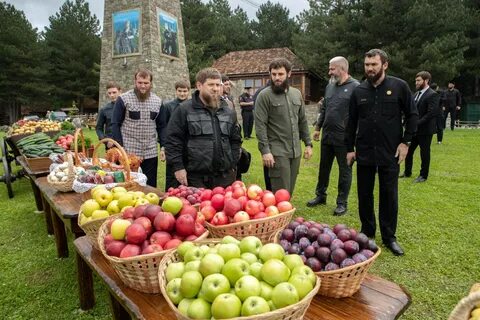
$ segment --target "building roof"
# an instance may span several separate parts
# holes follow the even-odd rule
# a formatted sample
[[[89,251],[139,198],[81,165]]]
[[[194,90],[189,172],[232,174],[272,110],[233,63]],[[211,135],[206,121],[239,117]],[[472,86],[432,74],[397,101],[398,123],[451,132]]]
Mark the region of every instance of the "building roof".
[[[223,74],[230,76],[235,75],[264,74],[268,73],[268,68],[271,61],[275,58],[287,58],[292,64],[292,71],[307,71],[306,67],[300,59],[287,47],[279,48],[261,49],[242,51],[236,51],[228,53],[213,62],[213,67],[219,70]]]

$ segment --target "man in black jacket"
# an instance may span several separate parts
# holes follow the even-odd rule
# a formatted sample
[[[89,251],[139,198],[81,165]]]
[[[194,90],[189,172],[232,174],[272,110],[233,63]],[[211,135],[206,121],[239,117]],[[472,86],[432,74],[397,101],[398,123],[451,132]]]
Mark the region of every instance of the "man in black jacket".
[[[420,175],[416,178],[414,182],[424,182],[428,179],[430,160],[430,148],[433,135],[436,131],[436,116],[439,112],[439,94],[429,87],[429,83],[431,79],[430,73],[426,71],[422,71],[416,74],[415,83],[417,91],[414,96],[414,100],[418,110],[419,116],[417,131],[416,135],[412,139],[405,161],[405,172],[399,177],[410,177],[412,173],[413,159],[414,152],[418,146],[420,147],[421,165]]]
[[[350,166],[357,159],[357,184],[359,213],[362,226],[360,230],[370,238],[375,238],[376,226],[373,195],[376,173],[379,177],[379,220],[382,239],[385,246],[396,255],[404,255],[403,251],[396,240],[396,232],[398,213],[398,181],[399,165],[406,157],[409,145],[417,127],[418,115],[410,90],[406,82],[398,78],[387,76],[385,72],[388,67],[388,55],[381,49],[372,49],[365,54],[364,67],[367,80],[355,88],[350,99],[349,116],[348,125],[346,130],[347,162]],[[402,126],[402,115],[405,119],[405,132]]]
[[[348,61],[343,57],[338,56],[330,60],[329,65],[329,75],[331,79],[327,87],[319,118],[316,124],[313,139],[318,142],[321,128],[322,130],[321,155],[319,169],[318,180],[316,188],[316,197],[308,202],[307,206],[311,207],[320,204],[325,204],[326,202],[330,174],[334,159],[336,158],[339,168],[337,206],[334,211],[334,215],[344,215],[347,211],[347,205],[348,197],[351,185],[352,175],[351,167],[346,164],[345,127],[348,121],[348,113],[350,97],[353,91],[360,83],[348,74]]]
[[[459,90],[455,89],[455,85],[451,80],[448,84],[448,88],[444,92],[443,102],[444,120],[444,126],[446,129],[446,119],[450,113],[450,126],[452,131],[454,130],[456,118],[457,118],[457,112],[461,110],[460,104],[461,106],[461,96]]]
[[[183,102],[172,115],[167,127],[167,135],[165,147],[167,163],[171,164],[174,171],[176,187],[180,184],[198,187],[212,188],[216,186],[226,187],[235,181],[236,174],[235,170],[240,153],[241,136],[235,112],[229,108],[226,102],[220,98],[222,91],[221,75],[215,68],[207,68],[200,71],[196,77],[196,84],[197,88],[191,100]]]
[[[113,138],[112,129],[111,125],[114,105],[116,100],[121,93],[121,87],[113,82],[109,82],[106,87],[107,91],[107,95],[110,100],[99,112],[97,117],[96,128],[96,133],[99,140],[106,138]],[[112,147],[114,145],[110,142],[106,142],[106,147],[107,149]]]

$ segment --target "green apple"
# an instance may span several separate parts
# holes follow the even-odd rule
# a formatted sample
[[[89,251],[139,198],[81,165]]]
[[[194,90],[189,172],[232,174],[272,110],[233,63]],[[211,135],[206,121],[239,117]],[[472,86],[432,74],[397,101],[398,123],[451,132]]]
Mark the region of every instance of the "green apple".
[[[201,245],[200,248],[202,251],[204,256],[207,252],[209,252],[211,248],[211,247],[205,244],[203,245]]]
[[[217,296],[212,304],[212,308],[211,309],[213,318],[218,319],[222,319],[235,318],[241,316],[241,308],[242,304],[239,298],[235,295],[228,293]]]
[[[90,217],[95,210],[100,210],[101,208],[100,204],[95,200],[93,199],[89,199],[82,204],[80,210],[83,214],[84,216],[89,217]]]
[[[298,266],[304,266],[304,263],[302,259],[299,255],[295,254],[287,254],[283,259],[283,261],[292,272],[294,268]]]
[[[101,190],[107,190],[105,186],[106,185],[98,185],[96,186],[90,190],[90,195],[91,193],[92,198],[95,198],[96,191],[97,192]]]
[[[204,254],[203,250],[199,247],[195,246],[190,248],[186,251],[186,252],[184,256],[184,262],[191,262],[189,261],[199,260],[199,261],[203,258]]]
[[[181,300],[177,307],[179,312],[183,315],[186,316],[188,316],[188,308],[190,305],[195,299],[189,298],[185,298]]]
[[[94,197],[94,198],[100,206],[105,207],[113,200],[113,194],[109,191],[105,189],[101,189],[97,191],[96,190]]]
[[[135,201],[135,205],[133,206],[137,207],[141,205],[149,205],[150,203],[147,199],[143,198],[139,198]]]
[[[110,215],[112,215],[120,212],[121,209],[120,208],[118,205],[118,200],[113,200],[108,204],[107,208],[107,212],[108,211]]]
[[[271,300],[272,290],[273,292],[273,287],[266,283],[267,282],[261,281],[260,280],[261,291],[260,296],[266,300]]]
[[[185,271],[185,266],[184,262],[175,262],[177,263],[172,263],[168,265],[165,272],[167,281],[168,282],[176,278],[181,278],[181,277]]]
[[[234,258],[240,258],[241,254],[240,249],[237,244],[230,243],[226,243],[228,244],[220,244],[220,245],[217,250],[218,253],[225,261],[226,262]]]
[[[200,290],[202,284],[203,278],[199,271],[186,271],[182,276],[181,280],[180,293],[181,293],[183,297],[189,298],[193,298],[197,295]]]
[[[169,281],[166,287],[166,291],[168,296],[172,302],[176,305],[180,303],[180,301],[184,298],[181,293],[180,289],[181,285],[181,278],[176,278],[170,281]]]
[[[134,191],[134,193],[137,198],[138,199],[143,198],[145,197],[145,193],[141,191]]]
[[[222,274],[226,276],[229,280],[230,281],[230,285],[233,287],[238,279],[245,275],[249,275],[249,264],[245,261],[239,258],[235,258],[226,262],[222,269]]]
[[[246,275],[237,280],[235,284],[235,292],[242,302],[246,300],[248,297],[253,296],[259,296],[261,292],[261,288],[259,280],[253,276],[249,275]]]
[[[193,242],[189,241],[184,241],[177,247],[177,251],[181,258],[184,259],[186,253],[190,248],[195,247],[195,244]]]
[[[131,224],[132,223],[128,220],[124,219],[115,219],[111,225],[110,229],[112,236],[115,240],[124,240],[125,238],[125,234],[126,230]]]
[[[145,195],[145,199],[147,199],[150,204],[158,205],[160,199],[158,195],[152,192],[149,193]]]
[[[242,253],[249,252],[254,254],[258,256],[260,248],[262,247],[262,243],[261,243],[260,239],[254,236],[247,236],[240,241],[239,246]]]
[[[290,283],[286,282],[282,282],[275,286],[272,292],[272,301],[275,307],[279,309],[296,303],[299,301],[299,296],[295,287]]]
[[[193,260],[195,261],[191,261],[185,264],[185,271],[199,271],[200,261],[201,260]]]
[[[207,252],[207,253],[211,253],[218,254],[218,252],[217,248],[211,247]]]
[[[297,274],[301,274],[307,276],[307,277],[311,282],[314,287],[316,285],[317,277],[317,276],[309,266],[304,265],[302,266],[298,266],[293,269],[291,273],[291,276]]]
[[[280,260],[276,259],[270,259],[263,264],[261,271],[261,276],[262,280],[275,287],[279,283],[288,281],[290,275],[290,271],[288,267]]]
[[[250,265],[250,274],[254,276],[258,279],[261,280],[261,269],[263,265],[263,264],[259,262],[255,262]]]
[[[222,245],[223,244],[231,243],[239,245],[238,244],[241,242],[232,236],[228,235],[224,237],[223,237],[221,241]]]
[[[313,286],[310,280],[307,276],[300,274],[294,274],[296,275],[292,275],[288,281],[290,283],[296,288],[298,295],[300,300],[304,298],[312,289],[313,291]]]
[[[114,201],[115,200],[118,200],[122,195],[127,193],[126,191],[124,192],[118,191],[120,192],[112,192],[113,196]]]
[[[202,293],[204,299],[209,302],[213,302],[217,296],[221,294],[230,292],[230,281],[222,274],[218,273],[209,275],[204,278],[200,292]]]
[[[205,299],[198,298],[191,302],[189,306],[187,311],[187,315],[189,318],[196,319],[210,319],[212,315],[211,312],[211,304],[204,300]]]
[[[199,272],[201,273],[203,277],[205,277],[211,274],[220,273],[225,263],[224,259],[220,255],[211,253],[207,253],[200,261]]]
[[[92,213],[91,218],[94,219],[99,219],[106,218],[110,216],[109,212],[106,210],[96,210]]]
[[[241,312],[241,316],[243,317],[247,316],[251,316],[265,313],[270,311],[270,308],[268,303],[264,298],[257,296],[253,296],[249,297],[243,302]]]
[[[252,253],[248,252],[246,252],[241,254],[241,259],[242,259],[248,262],[250,265],[258,261],[258,259],[256,255]]]
[[[127,190],[123,187],[117,186],[113,188],[112,187],[111,192],[116,193],[127,192]]]
[[[122,209],[127,206],[132,206],[132,208],[135,204],[135,198],[133,194],[125,192],[126,193],[121,193],[121,194],[118,199],[118,206]]]
[[[273,311],[277,309],[277,306],[276,308],[272,300],[268,300],[267,302],[268,302],[270,309],[270,311]]]
[[[181,199],[177,197],[171,196],[170,196],[163,200],[161,207],[162,206],[162,211],[173,213],[171,214],[175,215],[182,209],[183,205],[183,203]]]
[[[78,218],[78,224],[81,225],[82,225],[89,221],[88,219],[91,219],[91,217],[87,217],[82,214],[83,215],[79,215]]]
[[[268,243],[259,249],[259,256],[261,260],[265,263],[267,261],[271,259],[274,259],[283,260],[285,253],[284,249],[279,244],[273,243]]]

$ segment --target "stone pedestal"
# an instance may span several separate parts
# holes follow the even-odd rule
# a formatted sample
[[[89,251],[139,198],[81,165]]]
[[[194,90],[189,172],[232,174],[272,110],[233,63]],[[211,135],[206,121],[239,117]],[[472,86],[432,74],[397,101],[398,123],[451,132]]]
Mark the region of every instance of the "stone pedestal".
[[[124,92],[134,87],[134,74],[138,68],[145,68],[153,72],[153,87],[152,91],[165,100],[173,99],[175,94],[174,83],[179,80],[189,80],[187,59],[180,4],[179,0],[105,0],[101,56],[99,107],[103,106],[108,100],[106,94],[106,86],[109,81],[114,81],[119,84]],[[132,41],[132,48],[126,49],[125,41]],[[124,26],[129,19],[129,28]]]

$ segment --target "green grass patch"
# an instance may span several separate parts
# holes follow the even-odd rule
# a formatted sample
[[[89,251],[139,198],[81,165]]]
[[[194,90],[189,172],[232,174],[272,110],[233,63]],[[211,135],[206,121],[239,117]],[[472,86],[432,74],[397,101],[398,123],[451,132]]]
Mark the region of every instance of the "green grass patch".
[[[480,130],[445,130],[444,144],[438,145],[432,142],[432,159],[429,179],[426,183],[414,184],[413,179],[418,175],[420,164],[419,151],[416,152],[412,178],[399,180],[399,220],[397,237],[407,254],[403,257],[395,257],[385,249],[370,272],[402,285],[411,293],[413,302],[402,318],[407,320],[430,319],[445,319],[460,299],[465,296],[473,283],[480,282],[480,234],[478,230],[480,223],[480,161]],[[96,307],[85,313],[79,309],[78,291],[74,250],[70,239],[70,258],[57,259],[54,238],[47,236],[43,215],[33,213],[35,206],[29,182],[24,178],[13,183],[15,198],[8,199],[5,184],[0,184],[1,211],[0,216],[0,314],[9,319],[111,319],[107,291],[99,280],[95,279]],[[338,168],[334,163],[328,194],[327,205],[314,208],[306,208],[306,202],[313,197],[318,174],[319,146],[315,142],[313,159],[303,161],[292,201],[297,209],[297,214],[329,224],[344,223],[356,228],[360,227],[357,204],[356,173],[354,168],[352,187],[349,200],[349,214],[338,218],[332,215],[336,200]],[[251,170],[243,176],[245,182],[264,185],[261,158],[257,148],[257,139],[244,141],[244,147],[253,154]],[[159,163],[159,186],[164,186],[165,163]],[[87,131],[85,135],[96,139],[94,131]],[[376,241],[381,242],[379,232]],[[378,188],[375,197],[378,201]]]

